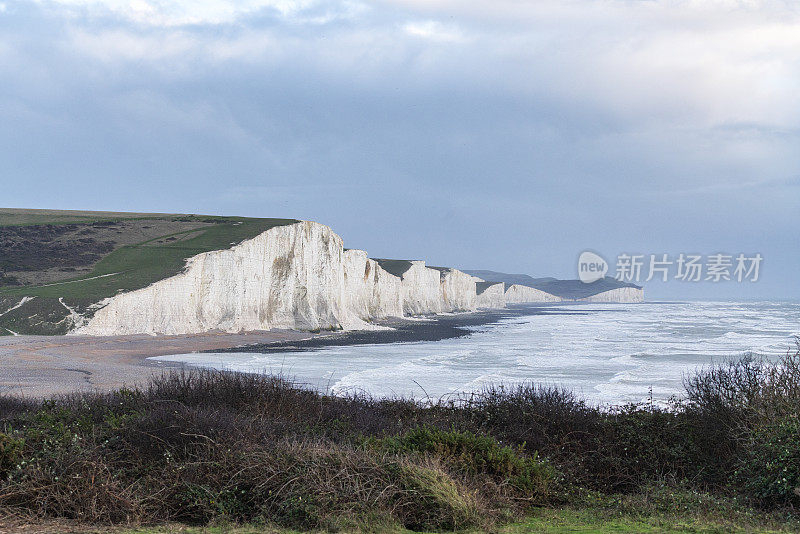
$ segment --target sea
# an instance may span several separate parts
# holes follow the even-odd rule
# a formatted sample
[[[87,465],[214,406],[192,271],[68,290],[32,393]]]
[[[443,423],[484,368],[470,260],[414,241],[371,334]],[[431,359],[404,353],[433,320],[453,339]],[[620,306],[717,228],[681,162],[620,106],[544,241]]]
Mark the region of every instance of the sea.
[[[438,341],[336,346],[305,351],[184,354],[154,358],[161,361],[182,362],[188,365],[243,372],[278,374],[314,388],[334,394],[363,393],[377,397],[411,397],[421,400],[436,400],[463,393],[479,392],[490,385],[508,387],[528,383],[568,389],[592,405],[609,405],[645,402],[665,403],[684,395],[684,378],[708,366],[751,354],[774,361],[797,349],[800,332],[800,302],[650,302],[633,304],[568,304],[546,307],[547,313],[536,313],[543,308],[530,307],[529,314],[515,314],[493,323],[469,327],[470,335]]]

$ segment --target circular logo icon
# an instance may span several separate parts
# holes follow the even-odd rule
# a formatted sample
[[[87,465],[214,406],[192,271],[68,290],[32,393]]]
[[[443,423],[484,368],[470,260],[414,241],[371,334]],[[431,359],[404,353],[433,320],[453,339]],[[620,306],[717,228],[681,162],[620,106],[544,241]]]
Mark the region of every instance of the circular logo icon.
[[[585,251],[580,254],[578,261],[578,275],[581,282],[589,284],[603,278],[608,271],[608,264],[602,257],[595,253],[590,251]]]

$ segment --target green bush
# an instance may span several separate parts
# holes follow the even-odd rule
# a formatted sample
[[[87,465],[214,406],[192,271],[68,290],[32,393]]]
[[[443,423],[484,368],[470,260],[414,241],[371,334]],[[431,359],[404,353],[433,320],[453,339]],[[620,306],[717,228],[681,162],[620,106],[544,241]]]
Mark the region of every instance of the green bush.
[[[603,409],[585,406],[562,393],[534,387],[491,391],[484,395],[429,406],[402,399],[373,399],[366,396],[340,397],[319,394],[274,377],[205,371],[166,374],[144,389],[103,394],[78,394],[40,402],[0,396],[0,476],[0,513],[102,524],[181,522],[206,526],[215,522],[254,523],[307,530],[374,530],[376,525],[430,530],[497,527],[499,521],[530,510],[530,504],[579,502],[582,495],[609,508],[621,509],[619,492],[646,493],[649,504],[665,510],[674,503],[700,511],[710,499],[727,495],[757,499],[763,506],[786,511],[799,508],[795,490],[800,484],[800,427],[794,371],[776,371],[759,391],[769,391],[743,409],[719,400],[717,382],[736,392],[750,375],[733,368],[699,381],[697,400],[666,409],[645,405]],[[657,500],[649,488],[663,483],[664,492]],[[687,498],[674,494],[673,487],[685,488]],[[642,506],[634,498],[627,507],[632,510]]]
[[[0,432],[0,475],[4,475],[17,466],[22,458],[22,452],[24,444],[24,440],[15,438],[4,433]]]
[[[539,459],[536,453],[531,456],[524,456],[521,450],[502,445],[495,439],[489,436],[473,434],[469,432],[445,431],[430,427],[418,427],[400,436],[371,440],[371,444],[394,454],[417,453],[432,455],[459,471],[467,475],[485,474],[506,481],[529,497],[544,500],[547,496],[549,484],[553,477],[553,471],[547,462]]]
[[[745,453],[735,474],[735,482],[750,496],[764,506],[800,504],[800,420],[796,414],[774,422],[765,424],[752,430],[745,449]]]
[[[442,471],[413,464],[404,464],[390,470],[395,476],[398,489],[392,498],[395,512],[405,527],[412,530],[460,530],[479,523],[479,513],[475,499],[455,482],[452,478]]]

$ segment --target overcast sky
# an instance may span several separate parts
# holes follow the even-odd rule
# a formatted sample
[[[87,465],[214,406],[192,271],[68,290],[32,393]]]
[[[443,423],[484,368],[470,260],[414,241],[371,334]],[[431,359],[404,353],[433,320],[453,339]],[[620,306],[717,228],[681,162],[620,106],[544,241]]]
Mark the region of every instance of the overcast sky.
[[[754,284],[647,284],[649,298],[800,298],[800,4],[795,1],[384,0],[375,2],[294,0],[80,0],[0,1],[0,6],[0,205],[15,207],[179,212],[311,219],[330,225],[350,247],[367,249],[372,256],[426,259],[433,264],[575,278],[577,254],[591,248],[613,263],[618,253],[762,253],[761,280]]]

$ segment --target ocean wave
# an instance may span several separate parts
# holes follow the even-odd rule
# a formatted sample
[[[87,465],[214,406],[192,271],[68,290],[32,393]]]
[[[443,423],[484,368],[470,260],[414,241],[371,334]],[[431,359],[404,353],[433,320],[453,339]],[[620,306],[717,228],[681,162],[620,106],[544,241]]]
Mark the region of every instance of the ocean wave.
[[[248,372],[268,372],[295,375],[311,382],[315,381],[339,394],[362,390],[375,395],[406,395],[439,397],[453,392],[479,390],[491,383],[537,382],[571,389],[595,403],[638,402],[648,398],[650,386],[657,403],[682,392],[682,376],[713,361],[750,352],[776,358],[795,348],[794,339],[800,324],[800,304],[647,303],[635,306],[600,305],[553,308],[549,314],[502,319],[498,323],[469,328],[470,336],[440,341],[330,347],[311,351],[263,354],[191,354],[157,358],[163,361],[180,361],[192,365]],[[568,314],[579,309],[581,315]]]

